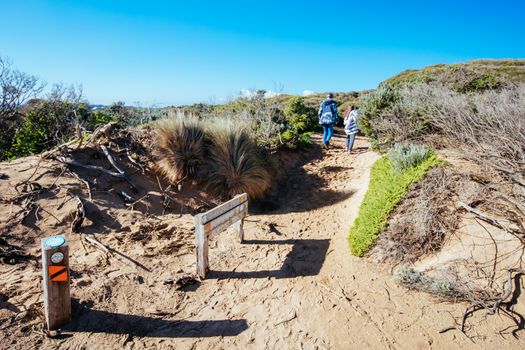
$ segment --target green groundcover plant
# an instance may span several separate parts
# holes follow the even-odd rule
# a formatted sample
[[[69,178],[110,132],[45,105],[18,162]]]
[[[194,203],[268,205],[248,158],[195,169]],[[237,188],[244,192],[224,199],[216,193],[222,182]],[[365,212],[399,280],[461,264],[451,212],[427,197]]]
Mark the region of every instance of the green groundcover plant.
[[[359,256],[363,256],[373,244],[380,233],[387,223],[389,215],[394,208],[405,196],[410,185],[422,179],[429,169],[442,163],[433,152],[429,150],[425,158],[420,160],[417,164],[409,164],[405,169],[396,169],[387,156],[380,158],[373,166],[371,171],[369,188],[361,205],[358,216],[349,232],[349,241],[352,254]]]

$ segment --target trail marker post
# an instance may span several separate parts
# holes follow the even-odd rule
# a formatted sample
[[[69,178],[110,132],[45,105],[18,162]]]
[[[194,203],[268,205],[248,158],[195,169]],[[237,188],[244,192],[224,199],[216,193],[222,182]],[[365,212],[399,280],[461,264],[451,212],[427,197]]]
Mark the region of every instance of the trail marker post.
[[[205,278],[206,274],[209,269],[208,250],[208,241],[212,238],[232,225],[236,229],[240,242],[242,243],[244,236],[243,222],[248,213],[248,195],[245,193],[235,197],[229,201],[218,206],[205,213],[199,214],[195,216],[196,247],[197,263],[197,273],[201,278]]]
[[[65,323],[71,320],[70,278],[69,273],[69,248],[64,234],[45,238],[41,240],[42,256],[43,279],[45,318],[48,330],[56,330]]]

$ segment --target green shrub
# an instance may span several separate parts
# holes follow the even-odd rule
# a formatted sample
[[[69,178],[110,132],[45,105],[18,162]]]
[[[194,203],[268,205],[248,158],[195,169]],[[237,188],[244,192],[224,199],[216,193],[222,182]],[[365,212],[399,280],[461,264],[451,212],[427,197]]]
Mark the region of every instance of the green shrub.
[[[385,156],[376,161],[371,170],[369,187],[364,199],[360,207],[358,216],[349,232],[349,241],[352,254],[359,256],[363,256],[373,244],[376,239],[386,224],[390,213],[406,194],[408,188],[411,184],[420,180],[427,172],[430,168],[439,164],[440,162],[433,152],[428,152],[427,157],[416,166],[411,166],[406,168],[401,172],[396,171],[390,160]]]
[[[114,120],[114,116],[104,110],[94,110],[96,111],[92,111],[87,121],[90,127],[93,129],[100,125],[106,124]]]
[[[361,107],[359,111],[358,126],[360,130],[373,139],[377,139],[377,133],[374,129],[373,120],[380,116],[384,111],[389,109],[399,101],[399,89],[387,84],[381,84],[377,90],[363,96],[360,102]]]
[[[390,161],[396,171],[400,173],[404,170],[410,167],[415,167],[418,165],[428,157],[430,149],[422,145],[417,145],[405,143],[398,143],[387,153],[387,157]]]
[[[284,127],[285,130],[281,132],[281,138],[282,142],[292,147],[304,147],[312,144],[310,137],[312,131],[316,130],[319,127],[317,121],[316,112],[313,108],[305,106],[302,97],[294,96],[289,98],[285,107],[284,112],[286,123]]]
[[[502,82],[492,74],[486,74],[479,77],[473,79],[469,82],[461,86],[456,86],[456,90],[463,93],[470,92],[482,92],[486,90],[494,90],[499,88],[502,86]]]
[[[42,100],[25,113],[25,117],[23,122],[17,129],[15,133],[11,151],[14,156],[20,157],[38,153],[53,147],[71,138],[75,133],[77,123],[82,124],[89,118],[89,111],[87,105],[83,103],[75,103],[64,101],[48,101]]]

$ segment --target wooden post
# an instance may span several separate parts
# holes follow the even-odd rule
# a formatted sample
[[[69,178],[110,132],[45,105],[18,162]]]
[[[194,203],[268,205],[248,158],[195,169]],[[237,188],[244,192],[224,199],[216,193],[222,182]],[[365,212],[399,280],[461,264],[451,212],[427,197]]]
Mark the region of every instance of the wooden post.
[[[43,279],[45,318],[48,330],[55,330],[67,322],[71,320],[71,309],[69,267],[69,249],[64,234],[45,238],[41,240],[42,254]]]
[[[199,217],[203,214],[198,214],[200,215],[195,216],[196,243],[197,265],[197,273],[201,278],[205,278],[206,274],[209,269],[208,250],[208,236],[205,231],[203,226],[199,224],[201,218]]]
[[[240,220],[234,224],[234,227],[238,234],[239,239],[240,243],[243,243],[244,239],[244,231],[243,227],[244,219]]]

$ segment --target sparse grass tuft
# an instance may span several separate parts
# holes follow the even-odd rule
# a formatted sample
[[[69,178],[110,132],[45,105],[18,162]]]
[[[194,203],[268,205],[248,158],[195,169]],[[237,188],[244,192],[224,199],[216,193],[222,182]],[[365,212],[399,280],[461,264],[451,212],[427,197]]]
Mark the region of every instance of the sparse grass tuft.
[[[158,123],[156,131],[156,143],[155,152],[158,168],[163,175],[173,183],[185,178],[194,178],[197,174],[204,160],[204,132],[201,124],[197,119],[189,118],[185,119],[179,116],[174,118],[163,120]]]
[[[255,142],[250,136],[248,129],[239,124],[223,120],[219,123],[212,124],[209,129],[210,141],[208,167],[206,183],[207,189],[216,194],[226,197],[231,197],[238,194],[246,192],[250,198],[258,198],[262,196],[271,185],[271,175],[260,154],[260,150]]]
[[[415,166],[410,166],[398,173],[389,159],[385,156],[376,161],[371,170],[369,188],[361,205],[358,216],[349,232],[349,241],[352,254],[359,256],[363,256],[373,244],[386,224],[390,213],[395,207],[405,196],[409,186],[413,183],[419,181],[427,172],[432,167],[437,165],[441,162],[432,152],[428,152],[426,158]]]

